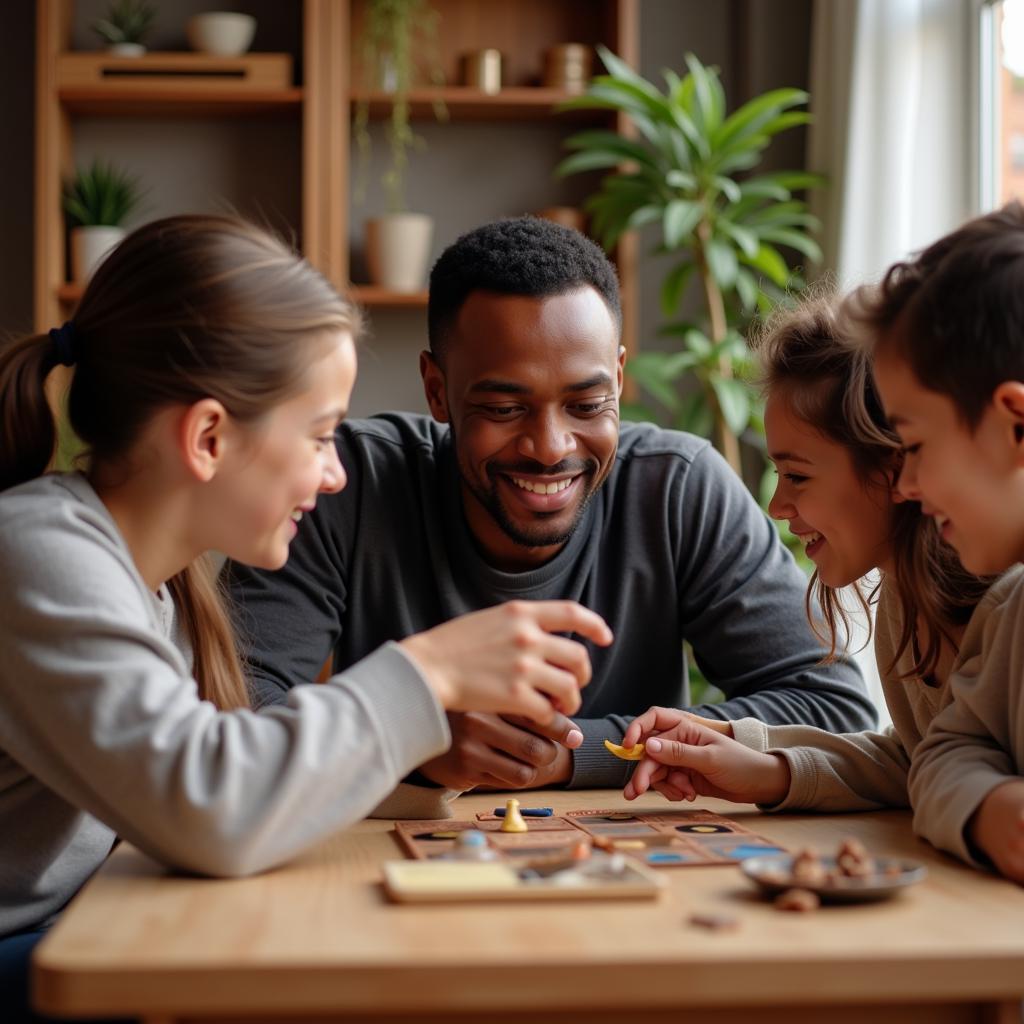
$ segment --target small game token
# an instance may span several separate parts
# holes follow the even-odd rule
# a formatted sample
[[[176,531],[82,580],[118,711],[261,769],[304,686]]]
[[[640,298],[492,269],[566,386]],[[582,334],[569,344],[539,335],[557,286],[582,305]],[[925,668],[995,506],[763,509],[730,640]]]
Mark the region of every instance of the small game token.
[[[484,861],[496,859],[497,855],[495,851],[490,848],[486,837],[482,832],[475,830],[466,830],[458,834],[455,844],[455,851],[453,855],[456,859]]]
[[[736,931],[740,926],[740,919],[732,914],[721,912],[699,912],[690,915],[688,921],[691,925],[716,932]]]
[[[643,743],[639,743],[629,748],[613,743],[606,739],[604,745],[608,751],[618,758],[625,760],[640,760],[644,755],[645,748]]]
[[[519,809],[519,801],[514,798],[510,798],[507,802],[504,816],[500,828],[501,832],[514,832],[519,833],[528,831],[528,827],[526,823],[523,819]]]
[[[793,888],[782,892],[774,901],[775,908],[781,911],[804,913],[816,910],[820,905],[820,899],[817,894],[807,889]]]

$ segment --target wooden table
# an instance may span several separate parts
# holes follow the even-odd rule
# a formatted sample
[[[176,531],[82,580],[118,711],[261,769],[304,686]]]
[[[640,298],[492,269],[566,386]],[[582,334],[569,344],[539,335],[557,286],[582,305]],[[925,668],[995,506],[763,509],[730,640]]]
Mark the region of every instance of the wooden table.
[[[381,861],[401,856],[386,821],[368,821],[340,834],[286,867],[253,879],[222,881],[173,876],[130,847],[117,850],[38,949],[34,981],[38,1007],[53,1015],[124,1014],[152,1021],[302,1019],[387,1022],[577,1024],[626,1019],[648,1022],[891,1024],[925,1021],[1019,1024],[1024,984],[1024,888],[963,867],[912,837],[909,814],[896,811],[837,816],[761,816],[755,809],[708,800],[700,803],[792,848],[812,843],[829,850],[845,835],[857,836],[875,853],[916,858],[928,863],[929,880],[887,903],[825,908],[811,915],[783,914],[760,900],[734,866],[665,869],[671,888],[658,901],[417,906],[388,904],[379,885]],[[529,802],[561,809],[627,807],[619,793],[590,792],[532,794]],[[691,912],[732,911],[742,920],[739,931],[710,933],[686,922]],[[456,816],[466,819],[503,801],[492,794],[462,797]],[[663,809],[661,797],[648,795],[640,804]]]

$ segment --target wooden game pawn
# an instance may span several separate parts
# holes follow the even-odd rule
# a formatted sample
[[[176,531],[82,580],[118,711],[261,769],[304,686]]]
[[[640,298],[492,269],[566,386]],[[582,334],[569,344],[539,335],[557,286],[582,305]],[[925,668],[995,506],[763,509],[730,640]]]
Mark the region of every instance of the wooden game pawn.
[[[502,832],[524,832],[528,831],[528,827],[519,810],[519,801],[514,798],[509,798],[506,804],[506,812],[500,827]]]

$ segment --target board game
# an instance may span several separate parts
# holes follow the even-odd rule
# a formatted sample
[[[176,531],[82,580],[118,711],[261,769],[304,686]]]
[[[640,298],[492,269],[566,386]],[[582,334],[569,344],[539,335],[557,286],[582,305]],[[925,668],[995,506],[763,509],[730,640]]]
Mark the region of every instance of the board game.
[[[500,861],[512,863],[568,856],[570,850],[584,840],[605,851],[621,853],[652,868],[665,868],[738,863],[750,857],[788,852],[782,847],[731,820],[704,810],[667,810],[662,812],[582,809],[565,812],[562,816],[528,818],[528,832],[513,833],[501,831],[502,818],[494,813],[482,813],[473,821],[433,820],[395,822],[396,837],[408,856],[417,860],[445,860],[453,858],[459,833],[468,830],[481,830]]]

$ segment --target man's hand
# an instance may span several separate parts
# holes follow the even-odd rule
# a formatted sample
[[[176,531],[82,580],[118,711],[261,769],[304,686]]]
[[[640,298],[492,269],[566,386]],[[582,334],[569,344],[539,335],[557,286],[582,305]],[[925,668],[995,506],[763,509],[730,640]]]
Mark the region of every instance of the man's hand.
[[[1024,883],[1024,778],[999,785],[986,796],[973,816],[968,826],[968,833],[973,844],[989,858],[1000,874],[1019,883]]]
[[[516,789],[537,788],[564,783],[571,777],[572,765],[569,749],[579,746],[583,738],[577,725],[560,713],[545,727],[524,719],[473,712],[454,713],[448,715],[452,736],[452,746],[447,752],[421,766],[420,772],[431,780],[451,789],[465,790],[480,786],[498,789]]]

